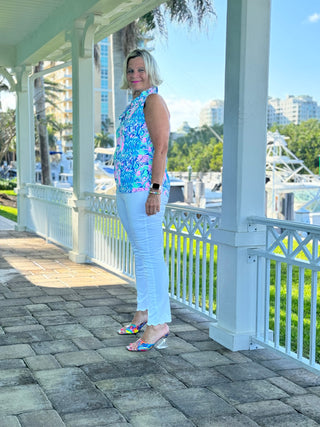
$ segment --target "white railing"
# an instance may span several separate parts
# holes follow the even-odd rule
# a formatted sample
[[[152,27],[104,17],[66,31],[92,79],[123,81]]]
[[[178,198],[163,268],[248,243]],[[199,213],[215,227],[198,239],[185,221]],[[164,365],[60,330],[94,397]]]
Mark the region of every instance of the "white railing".
[[[261,249],[250,249],[248,254],[250,259],[257,264],[257,325],[255,341],[286,353],[316,369],[320,369],[320,330],[317,329],[318,287],[318,275],[320,271],[320,227],[299,223],[254,217],[249,219],[249,229],[253,232],[262,228],[266,229],[266,246]],[[214,317],[216,308],[216,281],[217,247],[213,239],[213,231],[220,223],[220,214],[187,206],[169,204],[166,209],[163,226],[164,230],[165,258],[169,268],[171,297],[188,306]],[[114,196],[90,193],[86,195],[87,202],[86,213],[89,225],[88,258],[94,262],[132,278],[134,277],[134,256],[125,232],[118,217]],[[56,243],[72,250],[72,192],[66,189],[37,185],[27,185],[27,194],[29,202],[28,228]]]
[[[317,291],[320,268],[320,253],[319,249],[320,235],[320,227],[293,222],[259,218],[249,218],[251,229],[256,225],[265,226],[266,230],[266,246],[264,250],[249,250],[249,255],[254,258],[257,264],[257,328],[256,341],[266,344],[291,356],[303,362],[316,369],[320,369],[320,329],[317,329],[317,308],[320,301],[320,296]]]
[[[203,209],[182,206],[178,206],[174,204],[169,204],[166,209],[164,223],[165,258],[169,267],[170,281],[170,291],[171,297],[187,305],[212,317],[215,317],[216,305],[216,280],[217,246],[213,240],[213,230],[218,227],[220,220],[220,214]]]
[[[87,207],[86,212],[88,216],[89,232],[90,240],[88,243],[88,258],[93,261],[101,265],[126,275],[134,279],[134,259],[132,249],[120,220],[117,214],[116,202],[114,196],[101,195],[97,193],[88,193],[86,197],[87,199]]]
[[[72,209],[69,204],[72,197],[72,192],[67,189],[61,189],[49,186],[34,184],[27,184],[27,195],[29,202],[29,207],[27,229],[33,231],[51,241],[59,244],[69,249],[72,249]]]
[[[164,228],[165,258],[169,268],[170,279],[170,293],[171,297],[212,317],[215,317],[216,299],[216,270],[217,248],[212,239],[212,230],[218,226],[220,215],[201,209],[196,209],[186,206],[177,206],[170,203],[166,209],[163,227]],[[87,211],[89,218],[89,234],[91,238],[89,245],[88,256],[94,262],[120,272],[132,278],[134,277],[134,259],[132,249],[118,216],[114,196],[102,195],[94,193],[87,193],[87,200],[88,204]]]

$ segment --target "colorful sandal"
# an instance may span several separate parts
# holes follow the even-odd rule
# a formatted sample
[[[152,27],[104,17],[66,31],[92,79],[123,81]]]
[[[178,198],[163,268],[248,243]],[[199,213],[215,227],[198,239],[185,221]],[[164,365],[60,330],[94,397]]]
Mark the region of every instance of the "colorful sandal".
[[[128,351],[138,352],[142,352],[151,350],[152,348],[163,349],[168,347],[168,346],[166,342],[166,338],[168,337],[169,333],[168,333],[164,335],[154,343],[152,344],[147,343],[141,339],[136,340],[137,347],[136,349],[132,349],[134,348],[132,347],[134,343],[128,344],[130,345],[126,347]]]
[[[119,335],[129,335],[136,334],[141,331],[141,329],[145,326],[147,322],[142,322],[144,323],[138,324],[140,325],[130,324],[120,329],[118,332]]]

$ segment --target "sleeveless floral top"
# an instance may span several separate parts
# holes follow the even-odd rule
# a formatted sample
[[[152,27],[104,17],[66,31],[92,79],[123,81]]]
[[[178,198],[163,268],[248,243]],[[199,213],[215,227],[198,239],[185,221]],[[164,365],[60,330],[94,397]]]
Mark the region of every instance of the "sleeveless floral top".
[[[151,184],[152,168],[154,149],[146,123],[144,113],[144,107],[146,99],[149,95],[158,92],[158,87],[153,87],[141,93],[137,98],[133,99],[120,117],[119,116],[120,124],[117,133],[117,143],[114,158],[114,175],[118,193],[130,193],[149,190]],[[168,195],[170,187],[170,180],[166,169],[162,185],[162,193]]]

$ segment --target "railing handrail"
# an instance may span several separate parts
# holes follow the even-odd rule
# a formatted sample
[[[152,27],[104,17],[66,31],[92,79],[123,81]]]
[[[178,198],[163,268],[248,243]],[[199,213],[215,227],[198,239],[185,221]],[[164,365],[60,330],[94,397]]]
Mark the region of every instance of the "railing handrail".
[[[315,233],[320,235],[320,226],[316,225],[307,224],[295,221],[282,220],[263,217],[252,216],[247,218],[247,224],[254,224],[269,225],[274,226],[285,229],[294,230],[298,230],[303,231],[307,233]]]
[[[172,203],[168,203],[166,206],[169,208],[174,209],[178,211],[187,211],[195,213],[197,213],[205,215],[213,216],[217,218],[221,218],[221,213],[210,209],[199,208],[197,207],[191,206],[187,204]],[[100,193],[90,192],[86,192],[84,195],[87,197],[94,197],[98,196],[104,198],[110,198],[115,199],[116,197],[115,195],[111,195]]]
[[[320,269],[320,255],[319,251],[320,233],[320,226],[288,221],[258,217],[249,217],[248,222],[254,230],[258,224],[265,226],[266,240],[266,248],[249,249],[248,254],[255,257],[257,269],[257,327],[255,341],[286,353],[288,355],[319,371],[320,367],[318,356],[319,352],[317,321],[318,293],[318,273]],[[292,305],[295,298],[296,304]]]

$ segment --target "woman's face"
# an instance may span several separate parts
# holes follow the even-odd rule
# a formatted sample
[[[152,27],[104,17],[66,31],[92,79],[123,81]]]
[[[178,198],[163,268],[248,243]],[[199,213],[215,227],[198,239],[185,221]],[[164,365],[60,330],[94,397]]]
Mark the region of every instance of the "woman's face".
[[[133,94],[141,92],[146,90],[150,88],[151,86],[148,75],[146,74],[144,61],[142,57],[131,58],[128,62],[127,71],[127,78],[128,84],[133,93]]]

